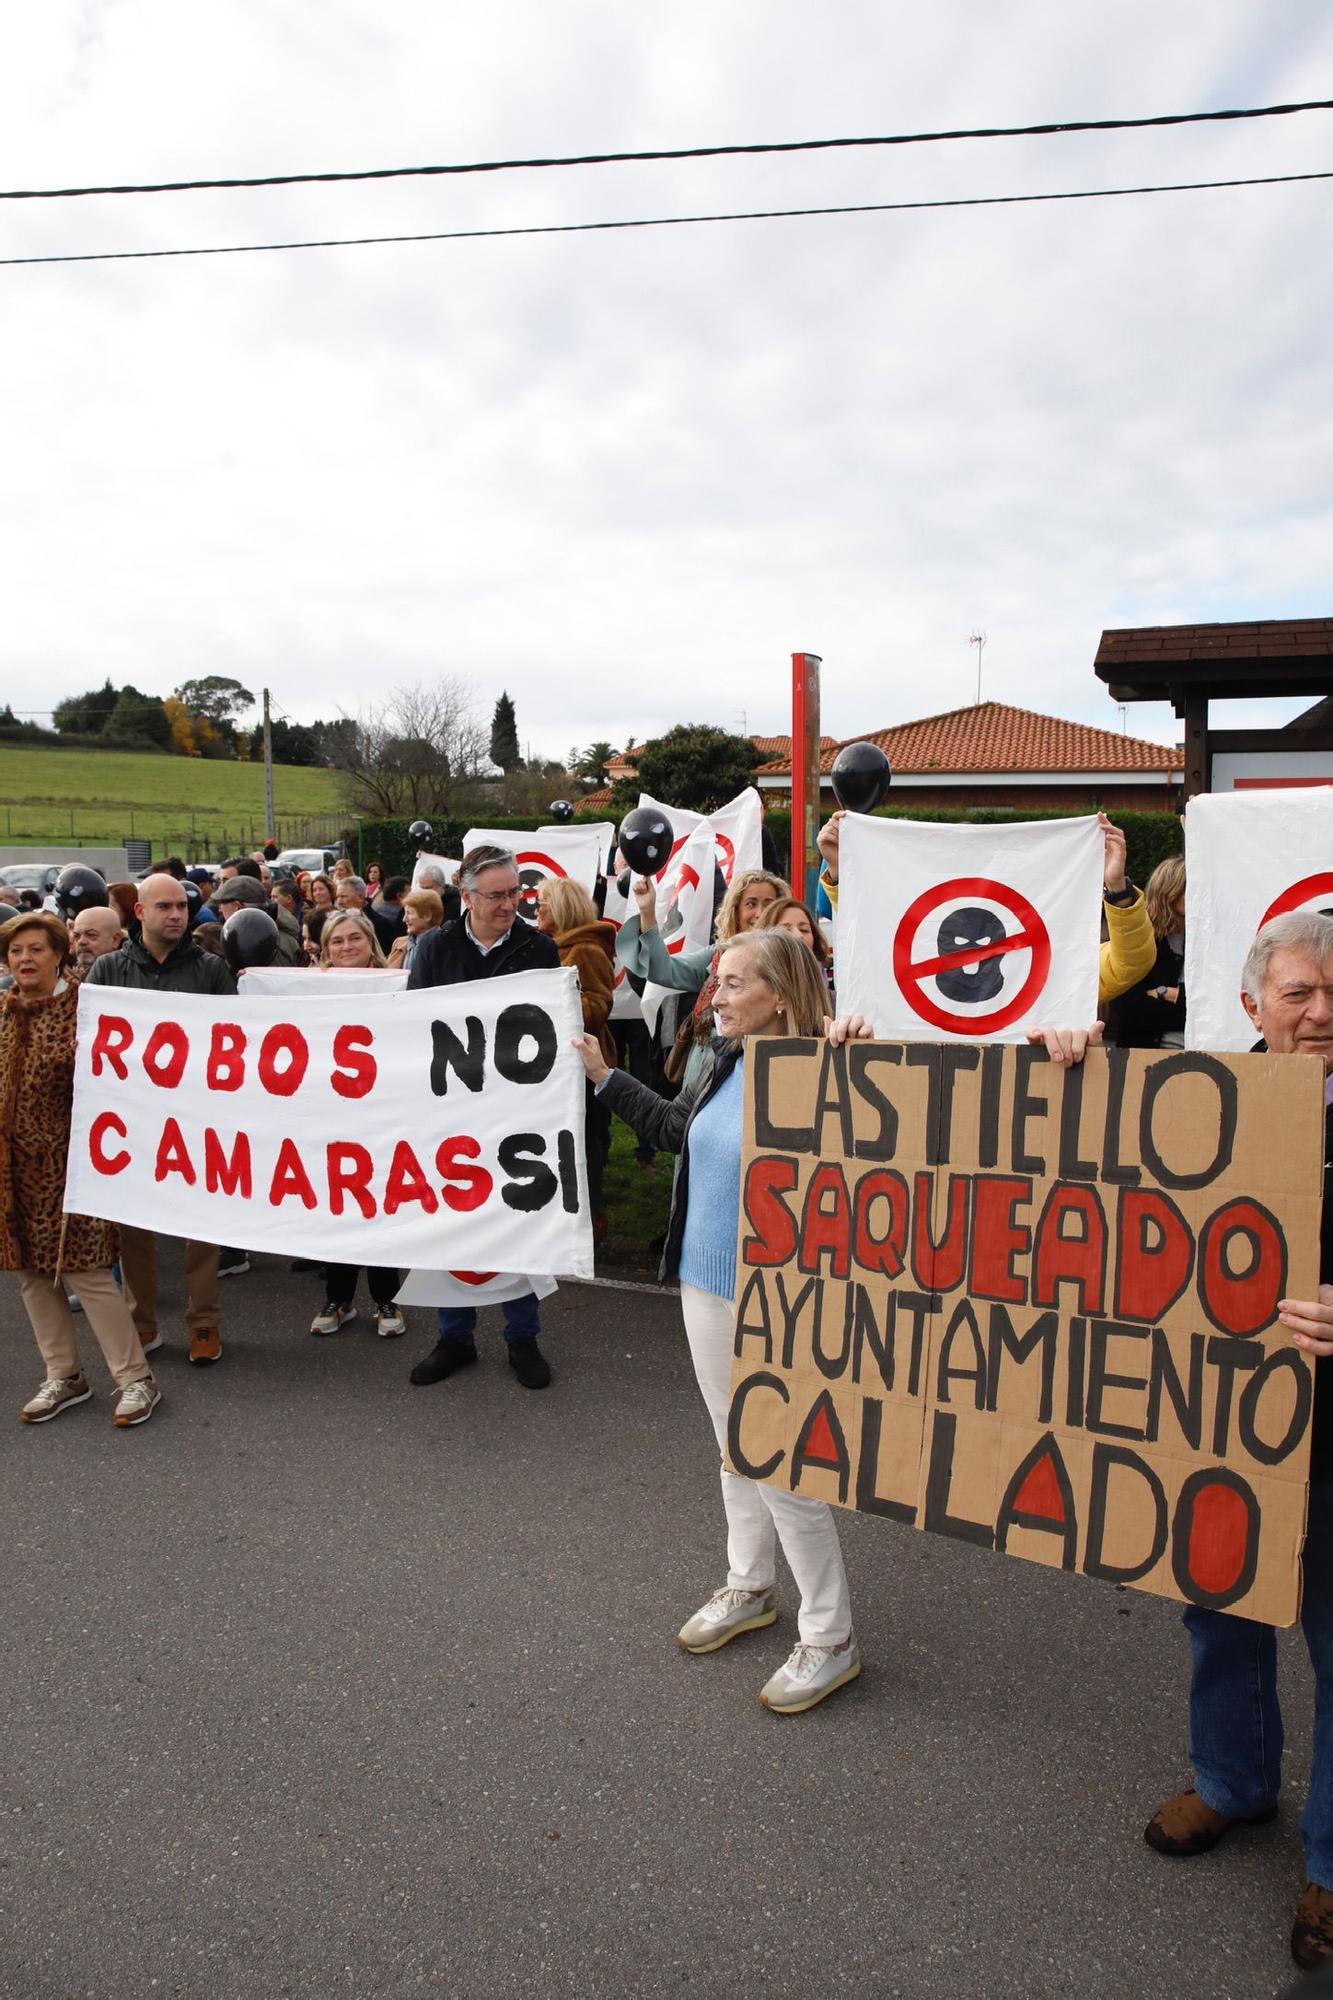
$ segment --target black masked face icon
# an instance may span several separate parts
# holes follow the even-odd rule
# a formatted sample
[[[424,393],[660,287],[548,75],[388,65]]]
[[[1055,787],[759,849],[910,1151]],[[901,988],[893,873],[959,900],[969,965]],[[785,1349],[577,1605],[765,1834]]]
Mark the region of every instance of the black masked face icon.
[[[938,953],[942,956],[999,942],[1006,934],[1002,921],[991,909],[975,906],[963,906],[951,912],[940,924],[938,935]],[[942,970],[936,976],[936,983],[941,994],[951,1002],[987,1002],[999,997],[1004,987],[1003,957],[996,956]]]

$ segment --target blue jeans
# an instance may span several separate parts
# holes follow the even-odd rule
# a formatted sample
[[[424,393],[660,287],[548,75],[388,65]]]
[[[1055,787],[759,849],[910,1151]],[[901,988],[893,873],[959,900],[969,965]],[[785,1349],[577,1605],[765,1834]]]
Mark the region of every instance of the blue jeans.
[[[1273,1806],[1278,1796],[1284,1733],[1277,1693],[1276,1641],[1274,1627],[1190,1605],[1183,1614],[1194,1652],[1190,1696],[1190,1752],[1199,1796],[1218,1813],[1247,1817]],[[1317,1481],[1310,1488],[1301,1620],[1316,1679],[1314,1738],[1309,1797],[1300,1825],[1309,1880],[1333,1890],[1333,1481]]]
[[[534,1293],[529,1293],[512,1300],[502,1302],[501,1309],[504,1320],[504,1339],[508,1341],[537,1336],[540,1331],[539,1301]],[[475,1307],[438,1307],[437,1311],[439,1336],[470,1343],[475,1333],[477,1314]]]

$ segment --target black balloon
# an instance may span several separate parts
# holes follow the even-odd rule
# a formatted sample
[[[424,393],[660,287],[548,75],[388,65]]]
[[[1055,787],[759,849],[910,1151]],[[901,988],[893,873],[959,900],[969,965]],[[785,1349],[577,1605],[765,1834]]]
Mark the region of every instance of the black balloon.
[[[238,908],[222,927],[222,943],[225,960],[235,974],[247,968],[272,965],[278,951],[279,935],[276,923],[266,912],[253,905]]]
[[[424,847],[433,849],[434,841],[434,835],[432,825],[423,819],[418,819],[411,823],[409,830],[409,839],[420,848]]]
[[[838,753],[831,768],[832,789],[839,805],[845,809],[860,813],[869,813],[886,798],[891,782],[891,765],[885,753],[874,743],[861,741],[845,745]]]
[[[85,864],[73,863],[66,866],[57,877],[53,892],[61,915],[67,920],[73,920],[83,909],[108,906],[109,901],[105,879],[95,870]]]
[[[638,807],[627,814],[621,824],[618,843],[623,859],[636,874],[646,877],[655,876],[664,867],[670,856],[674,836],[671,823],[659,809],[651,807]]]
[[[568,801],[559,799],[551,802],[548,809],[552,820],[560,825],[572,822],[574,816],[573,805]]]

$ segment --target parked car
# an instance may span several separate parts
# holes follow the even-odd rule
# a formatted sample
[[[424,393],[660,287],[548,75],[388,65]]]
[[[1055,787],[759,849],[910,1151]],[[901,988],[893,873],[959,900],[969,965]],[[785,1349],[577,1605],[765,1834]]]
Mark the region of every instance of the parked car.
[[[338,856],[340,851],[337,846],[309,848],[294,848],[282,851],[271,865],[274,872],[281,871],[288,875],[305,871],[318,873],[327,869]]]
[[[56,863],[41,864],[7,864],[0,867],[0,880],[15,890],[34,889],[44,896],[50,893],[61,870],[62,864]]]

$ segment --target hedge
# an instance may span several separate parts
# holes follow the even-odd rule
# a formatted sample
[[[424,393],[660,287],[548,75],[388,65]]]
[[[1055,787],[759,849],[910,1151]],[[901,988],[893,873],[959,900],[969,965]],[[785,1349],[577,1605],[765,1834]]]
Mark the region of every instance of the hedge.
[[[1159,861],[1183,851],[1183,822],[1177,814],[1160,810],[1118,810],[1109,816],[1127,835],[1129,874],[1141,887]],[[360,864],[378,860],[385,874],[411,872],[416,853],[408,837],[409,821],[402,819],[363,821],[360,830]],[[882,807],[874,817],[907,818],[939,823],[1007,824],[1022,819],[1045,820],[1071,817],[1067,810],[1040,809],[1024,813],[1008,808]],[[460,854],[463,836],[473,821],[438,818],[432,820],[438,852]],[[789,864],[791,819],[789,811],[766,812],[763,825],[773,838],[781,866]],[[550,822],[549,813],[529,816],[496,818],[490,822],[498,832],[529,833]],[[346,836],[349,851],[357,851],[357,837],[354,830]]]

